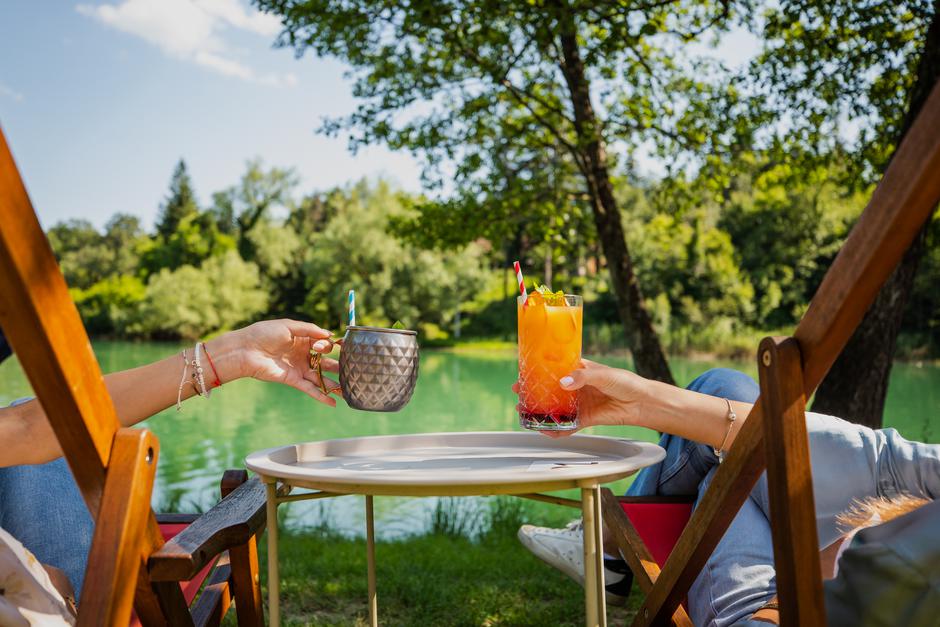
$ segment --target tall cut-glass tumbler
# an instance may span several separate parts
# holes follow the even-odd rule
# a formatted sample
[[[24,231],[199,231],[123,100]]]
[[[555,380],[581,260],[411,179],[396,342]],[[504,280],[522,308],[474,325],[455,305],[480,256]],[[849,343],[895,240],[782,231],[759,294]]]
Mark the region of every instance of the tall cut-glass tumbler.
[[[517,299],[520,400],[519,412],[521,426],[531,430],[564,431],[578,429],[577,393],[562,389],[559,380],[580,366],[582,339],[583,304],[580,296],[564,295],[564,305],[549,305],[538,295],[531,295],[527,306],[523,305],[522,296]]]

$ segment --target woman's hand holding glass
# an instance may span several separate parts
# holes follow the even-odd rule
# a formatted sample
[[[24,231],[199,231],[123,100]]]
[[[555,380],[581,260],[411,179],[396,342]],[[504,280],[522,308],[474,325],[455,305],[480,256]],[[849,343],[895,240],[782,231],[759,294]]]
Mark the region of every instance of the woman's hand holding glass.
[[[639,426],[728,450],[752,410],[752,404],[727,400],[644,378],[627,370],[609,367],[582,359],[582,366],[560,380],[561,388],[578,391],[579,428],[601,425]],[[568,435],[574,431],[547,433],[553,437]],[[730,408],[739,419],[735,422],[729,420]],[[514,392],[519,393],[518,382],[513,387]]]
[[[579,429],[599,425],[639,425],[643,406],[648,396],[649,380],[626,370],[609,367],[589,360],[582,360],[582,367],[574,371],[560,381],[562,389],[578,390],[578,407]],[[546,433],[553,437],[563,437],[576,431]],[[513,391],[519,394],[519,386],[518,382],[513,385]]]

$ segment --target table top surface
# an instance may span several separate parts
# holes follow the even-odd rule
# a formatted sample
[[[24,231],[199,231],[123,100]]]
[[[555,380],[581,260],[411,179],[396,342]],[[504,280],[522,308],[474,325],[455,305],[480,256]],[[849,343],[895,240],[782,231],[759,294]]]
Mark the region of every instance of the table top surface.
[[[336,492],[375,494],[421,495],[521,493],[530,490],[563,489],[613,481],[659,461],[666,455],[663,449],[651,443],[617,438],[580,435],[554,439],[532,432],[469,432],[363,437],[292,444],[253,453],[246,458],[247,467],[262,476],[298,486]]]

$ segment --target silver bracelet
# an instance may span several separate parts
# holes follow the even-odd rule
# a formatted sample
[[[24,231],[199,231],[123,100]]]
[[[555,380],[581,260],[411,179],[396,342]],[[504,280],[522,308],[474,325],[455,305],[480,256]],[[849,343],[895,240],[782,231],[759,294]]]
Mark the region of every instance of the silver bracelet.
[[[723,462],[725,454],[724,448],[730,436],[737,417],[732,407],[730,399],[725,398],[728,408],[728,412],[727,416],[728,422],[728,429],[724,438],[721,444],[718,448],[714,448],[713,450],[720,464]]]
[[[194,367],[193,378],[195,380],[194,387],[198,395],[207,398],[210,396],[211,390],[206,388],[204,376],[204,370],[201,364],[200,354],[202,347],[202,342],[197,342],[194,348],[194,352],[193,369]]]

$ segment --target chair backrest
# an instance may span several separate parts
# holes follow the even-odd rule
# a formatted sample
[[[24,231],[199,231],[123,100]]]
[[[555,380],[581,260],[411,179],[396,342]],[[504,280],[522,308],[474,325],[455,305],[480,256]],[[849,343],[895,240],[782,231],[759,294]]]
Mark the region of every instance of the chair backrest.
[[[825,619],[805,412],[806,403],[848,341],[880,289],[940,200],[940,84],[936,85],[897,150],[870,201],[826,275],[792,338],[765,338],[758,350],[761,395],[660,573],[652,575],[646,600],[635,616],[634,625],[667,624],[762,472],[767,470],[781,624],[792,625],[823,625]]]
[[[126,624],[133,606],[146,624],[166,624],[169,617],[189,615],[179,586],[150,585],[145,559],[164,542],[149,504],[158,445],[156,438],[145,429],[122,429],[86,333],[49,244],[41,228],[5,138],[0,131],[0,323],[44,409],[96,525],[82,597],[79,624]]]

